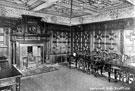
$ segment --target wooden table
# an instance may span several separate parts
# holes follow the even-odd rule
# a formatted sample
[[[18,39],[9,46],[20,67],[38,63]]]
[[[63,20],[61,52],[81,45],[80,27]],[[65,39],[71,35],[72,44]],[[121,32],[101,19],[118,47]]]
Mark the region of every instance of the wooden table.
[[[21,73],[19,72],[18,71],[14,66],[10,66],[12,67],[5,68],[0,70],[0,91],[3,90],[18,91],[20,91],[20,83]]]

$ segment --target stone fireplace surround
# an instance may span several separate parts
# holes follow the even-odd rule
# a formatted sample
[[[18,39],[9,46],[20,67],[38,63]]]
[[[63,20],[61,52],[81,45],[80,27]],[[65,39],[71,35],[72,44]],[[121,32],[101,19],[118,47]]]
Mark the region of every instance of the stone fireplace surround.
[[[28,53],[28,56],[24,57],[23,58],[23,67],[27,69],[33,67],[39,67],[37,66],[41,65],[41,58],[42,60],[41,56],[34,56],[33,53]]]
[[[21,70],[26,70],[32,68],[38,67],[40,65],[44,63],[44,42],[18,42],[17,45],[17,56],[19,59],[17,63],[17,67]],[[32,48],[31,52],[28,51],[28,47],[31,47]]]

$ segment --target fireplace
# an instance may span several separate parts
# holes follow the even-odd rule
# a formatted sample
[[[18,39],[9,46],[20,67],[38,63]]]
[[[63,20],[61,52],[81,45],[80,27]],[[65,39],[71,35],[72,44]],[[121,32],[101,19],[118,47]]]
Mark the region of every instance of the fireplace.
[[[43,42],[39,43],[41,42],[18,42],[16,43],[17,45],[17,55],[16,55],[19,60],[17,60],[17,67],[22,70],[31,69],[29,68],[37,67],[43,64],[44,62],[44,44]]]

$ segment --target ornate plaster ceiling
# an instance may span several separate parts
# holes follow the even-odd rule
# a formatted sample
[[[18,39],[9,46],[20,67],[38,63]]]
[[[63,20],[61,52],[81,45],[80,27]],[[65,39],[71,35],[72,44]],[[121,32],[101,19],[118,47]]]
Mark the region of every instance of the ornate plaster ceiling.
[[[27,9],[31,11],[43,13],[48,14],[59,16],[66,17],[70,17],[71,7],[71,0],[2,0],[0,1],[4,1],[11,2],[13,4],[19,5],[26,8]],[[72,11],[72,17],[77,17],[87,15],[97,15],[101,12],[106,9],[110,9],[111,8],[125,5],[130,4],[135,4],[130,1],[132,0],[73,0],[72,6],[73,4]],[[96,2],[93,1],[98,1]]]
[[[81,22],[86,23],[82,21],[87,21],[88,23],[88,19],[87,19],[89,16],[89,19],[99,19],[95,21],[102,20],[101,18],[103,18],[108,14],[103,14],[107,12],[106,11],[112,14],[114,14],[113,16],[115,16],[115,14],[114,13],[116,12],[116,16],[119,11],[110,11],[113,9],[119,8],[120,7],[121,9],[126,7],[127,6],[131,6],[131,7],[135,5],[135,1],[133,0],[0,0],[0,4],[4,6],[6,6],[17,9],[22,10],[24,10],[28,11],[29,15],[32,12],[40,14],[43,16],[50,15],[48,19],[49,20],[45,19],[43,20],[55,21],[55,23],[59,21],[60,22],[64,20],[58,20],[63,18],[56,19],[56,17],[61,17],[71,20],[68,18],[72,17],[72,21],[74,24],[78,24],[74,22],[76,22]],[[22,14],[20,13],[25,14],[24,11],[23,12],[19,11],[17,11],[17,15],[19,12],[20,16]],[[72,16],[70,16],[71,14],[71,1],[73,1],[72,4]],[[71,21],[66,21],[69,22]],[[15,11],[14,9],[13,11]],[[55,19],[54,17],[55,15]],[[120,15],[119,17],[121,17]],[[104,18],[103,20],[105,20]],[[91,20],[90,22],[92,22]],[[50,20],[51,19],[53,20]]]

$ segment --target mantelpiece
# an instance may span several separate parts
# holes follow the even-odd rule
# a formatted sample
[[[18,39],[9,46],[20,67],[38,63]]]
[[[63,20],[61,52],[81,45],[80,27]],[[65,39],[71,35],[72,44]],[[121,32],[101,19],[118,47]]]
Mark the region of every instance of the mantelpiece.
[[[13,27],[11,33],[11,39],[12,45],[11,43],[12,49],[12,63],[17,65],[17,67],[21,70],[37,66],[44,63],[45,61],[45,52],[46,52],[44,47],[45,47],[47,41],[49,40],[50,34],[47,33],[43,22],[41,22],[41,18],[39,17],[37,17],[24,15],[23,14],[22,19],[21,19],[16,22],[16,26]]]
[[[17,64],[16,62],[18,68],[21,70],[28,69],[33,67],[37,67],[44,63],[44,42],[40,41],[17,41],[16,44],[16,58],[17,62],[16,60]]]

